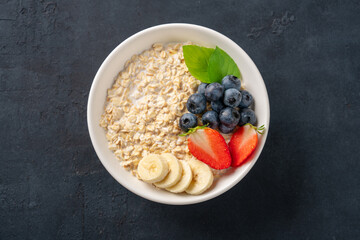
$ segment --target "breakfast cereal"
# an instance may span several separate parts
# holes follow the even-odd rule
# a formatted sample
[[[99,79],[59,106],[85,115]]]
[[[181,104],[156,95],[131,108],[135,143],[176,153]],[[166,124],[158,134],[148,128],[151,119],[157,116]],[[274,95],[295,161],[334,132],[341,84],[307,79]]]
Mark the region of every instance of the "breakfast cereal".
[[[106,131],[109,149],[113,151],[120,164],[138,177],[137,168],[139,161],[144,157],[152,153],[157,154],[169,152],[180,159],[187,160],[194,158],[189,152],[185,136],[180,138],[179,118],[187,111],[186,104],[188,97],[195,93],[200,82],[189,73],[185,63],[182,49],[183,43],[173,43],[167,44],[155,43],[151,48],[131,57],[125,64],[124,69],[118,75],[112,87],[108,89],[105,110],[101,117],[100,124]]]

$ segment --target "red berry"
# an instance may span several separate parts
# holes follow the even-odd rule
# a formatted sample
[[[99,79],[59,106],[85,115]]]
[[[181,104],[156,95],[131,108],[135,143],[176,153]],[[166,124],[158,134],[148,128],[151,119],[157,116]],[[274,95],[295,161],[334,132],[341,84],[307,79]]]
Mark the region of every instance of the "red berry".
[[[215,130],[208,128],[203,129],[199,129],[193,133],[191,133],[188,139],[188,146],[190,153],[194,156],[199,160],[207,164],[212,168],[217,169],[224,169],[230,167],[231,163],[231,156],[227,145],[225,140],[221,134]]]
[[[231,154],[232,160],[232,167],[237,167],[243,164],[251,154],[252,154],[256,147],[258,142],[258,136],[256,131],[252,126],[248,125],[243,125],[245,126],[240,127],[233,135],[229,143],[229,149]]]

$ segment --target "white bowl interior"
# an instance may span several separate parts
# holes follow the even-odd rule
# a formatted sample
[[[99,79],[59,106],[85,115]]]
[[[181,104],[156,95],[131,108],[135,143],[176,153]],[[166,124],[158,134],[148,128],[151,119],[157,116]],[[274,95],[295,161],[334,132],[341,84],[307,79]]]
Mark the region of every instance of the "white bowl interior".
[[[97,155],[108,172],[121,184],[126,188],[136,194],[152,201],[168,204],[179,205],[191,204],[201,202],[215,197],[223,193],[235,185],[243,178],[256,162],[264,146],[269,128],[270,113],[268,96],[264,82],[256,66],[247,54],[236,44],[231,40],[223,35],[213,30],[200,26],[189,24],[166,24],[150,28],[142,31],[130,37],[113,50],[103,63],[98,71],[92,84],[89,96],[87,117],[90,136]],[[123,68],[124,64],[132,55],[137,54],[151,47],[152,44],[158,42],[166,43],[171,42],[185,42],[190,41],[196,44],[208,47],[213,47],[218,46],[227,52],[236,62],[243,76],[243,83],[248,91],[252,94],[255,100],[255,110],[259,125],[265,124],[266,129],[265,134],[260,136],[258,145],[250,161],[240,167],[233,169],[218,179],[210,190],[201,195],[195,196],[184,194],[175,194],[162,190],[156,188],[139,180],[121,166],[111,150],[109,151],[104,129],[99,126],[100,118],[103,112],[107,93],[107,89],[111,87],[117,75]]]

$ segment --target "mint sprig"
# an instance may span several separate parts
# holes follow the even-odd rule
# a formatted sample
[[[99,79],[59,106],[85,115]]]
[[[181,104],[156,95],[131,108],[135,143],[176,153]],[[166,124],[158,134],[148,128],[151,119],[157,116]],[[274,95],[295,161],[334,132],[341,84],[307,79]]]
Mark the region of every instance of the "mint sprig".
[[[195,132],[200,129],[204,129],[208,128],[208,125],[210,124],[208,124],[201,126],[197,126],[193,128],[189,128],[188,132],[178,135],[180,136],[186,136],[191,134]]]
[[[232,58],[224,51],[218,47],[216,47],[214,51],[210,57],[208,67],[208,74],[210,82],[219,82],[221,83],[222,78],[228,75],[232,75],[237,77],[240,78],[241,76],[240,72],[236,64]]]
[[[197,45],[187,45],[183,46],[183,53],[185,61],[186,64],[190,73],[196,78],[203,82],[207,83],[211,83],[209,78],[208,71],[208,66],[210,57],[214,51],[214,49],[196,46]]]
[[[214,48],[216,49],[202,47],[194,45],[186,45],[182,47],[186,66],[188,67],[190,73],[196,78],[202,82],[206,83],[221,82],[222,78],[228,75],[233,75],[241,79],[241,74],[239,69],[235,62],[225,51],[218,47]]]

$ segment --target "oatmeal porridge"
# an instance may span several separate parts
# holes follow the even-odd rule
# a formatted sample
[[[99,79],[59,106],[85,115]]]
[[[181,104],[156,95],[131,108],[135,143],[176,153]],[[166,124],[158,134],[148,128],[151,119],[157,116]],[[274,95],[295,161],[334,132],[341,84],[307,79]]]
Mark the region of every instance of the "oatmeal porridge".
[[[138,177],[137,168],[139,161],[144,157],[150,154],[171,153],[180,159],[187,160],[194,158],[189,152],[185,136],[180,138],[179,118],[187,111],[186,104],[188,97],[195,93],[200,82],[189,73],[184,60],[182,46],[188,44],[176,43],[165,44],[156,43],[149,49],[133,57],[125,63],[124,70],[119,73],[112,87],[108,89],[105,110],[101,117],[100,124],[106,131],[109,149],[113,151],[122,166]]]

